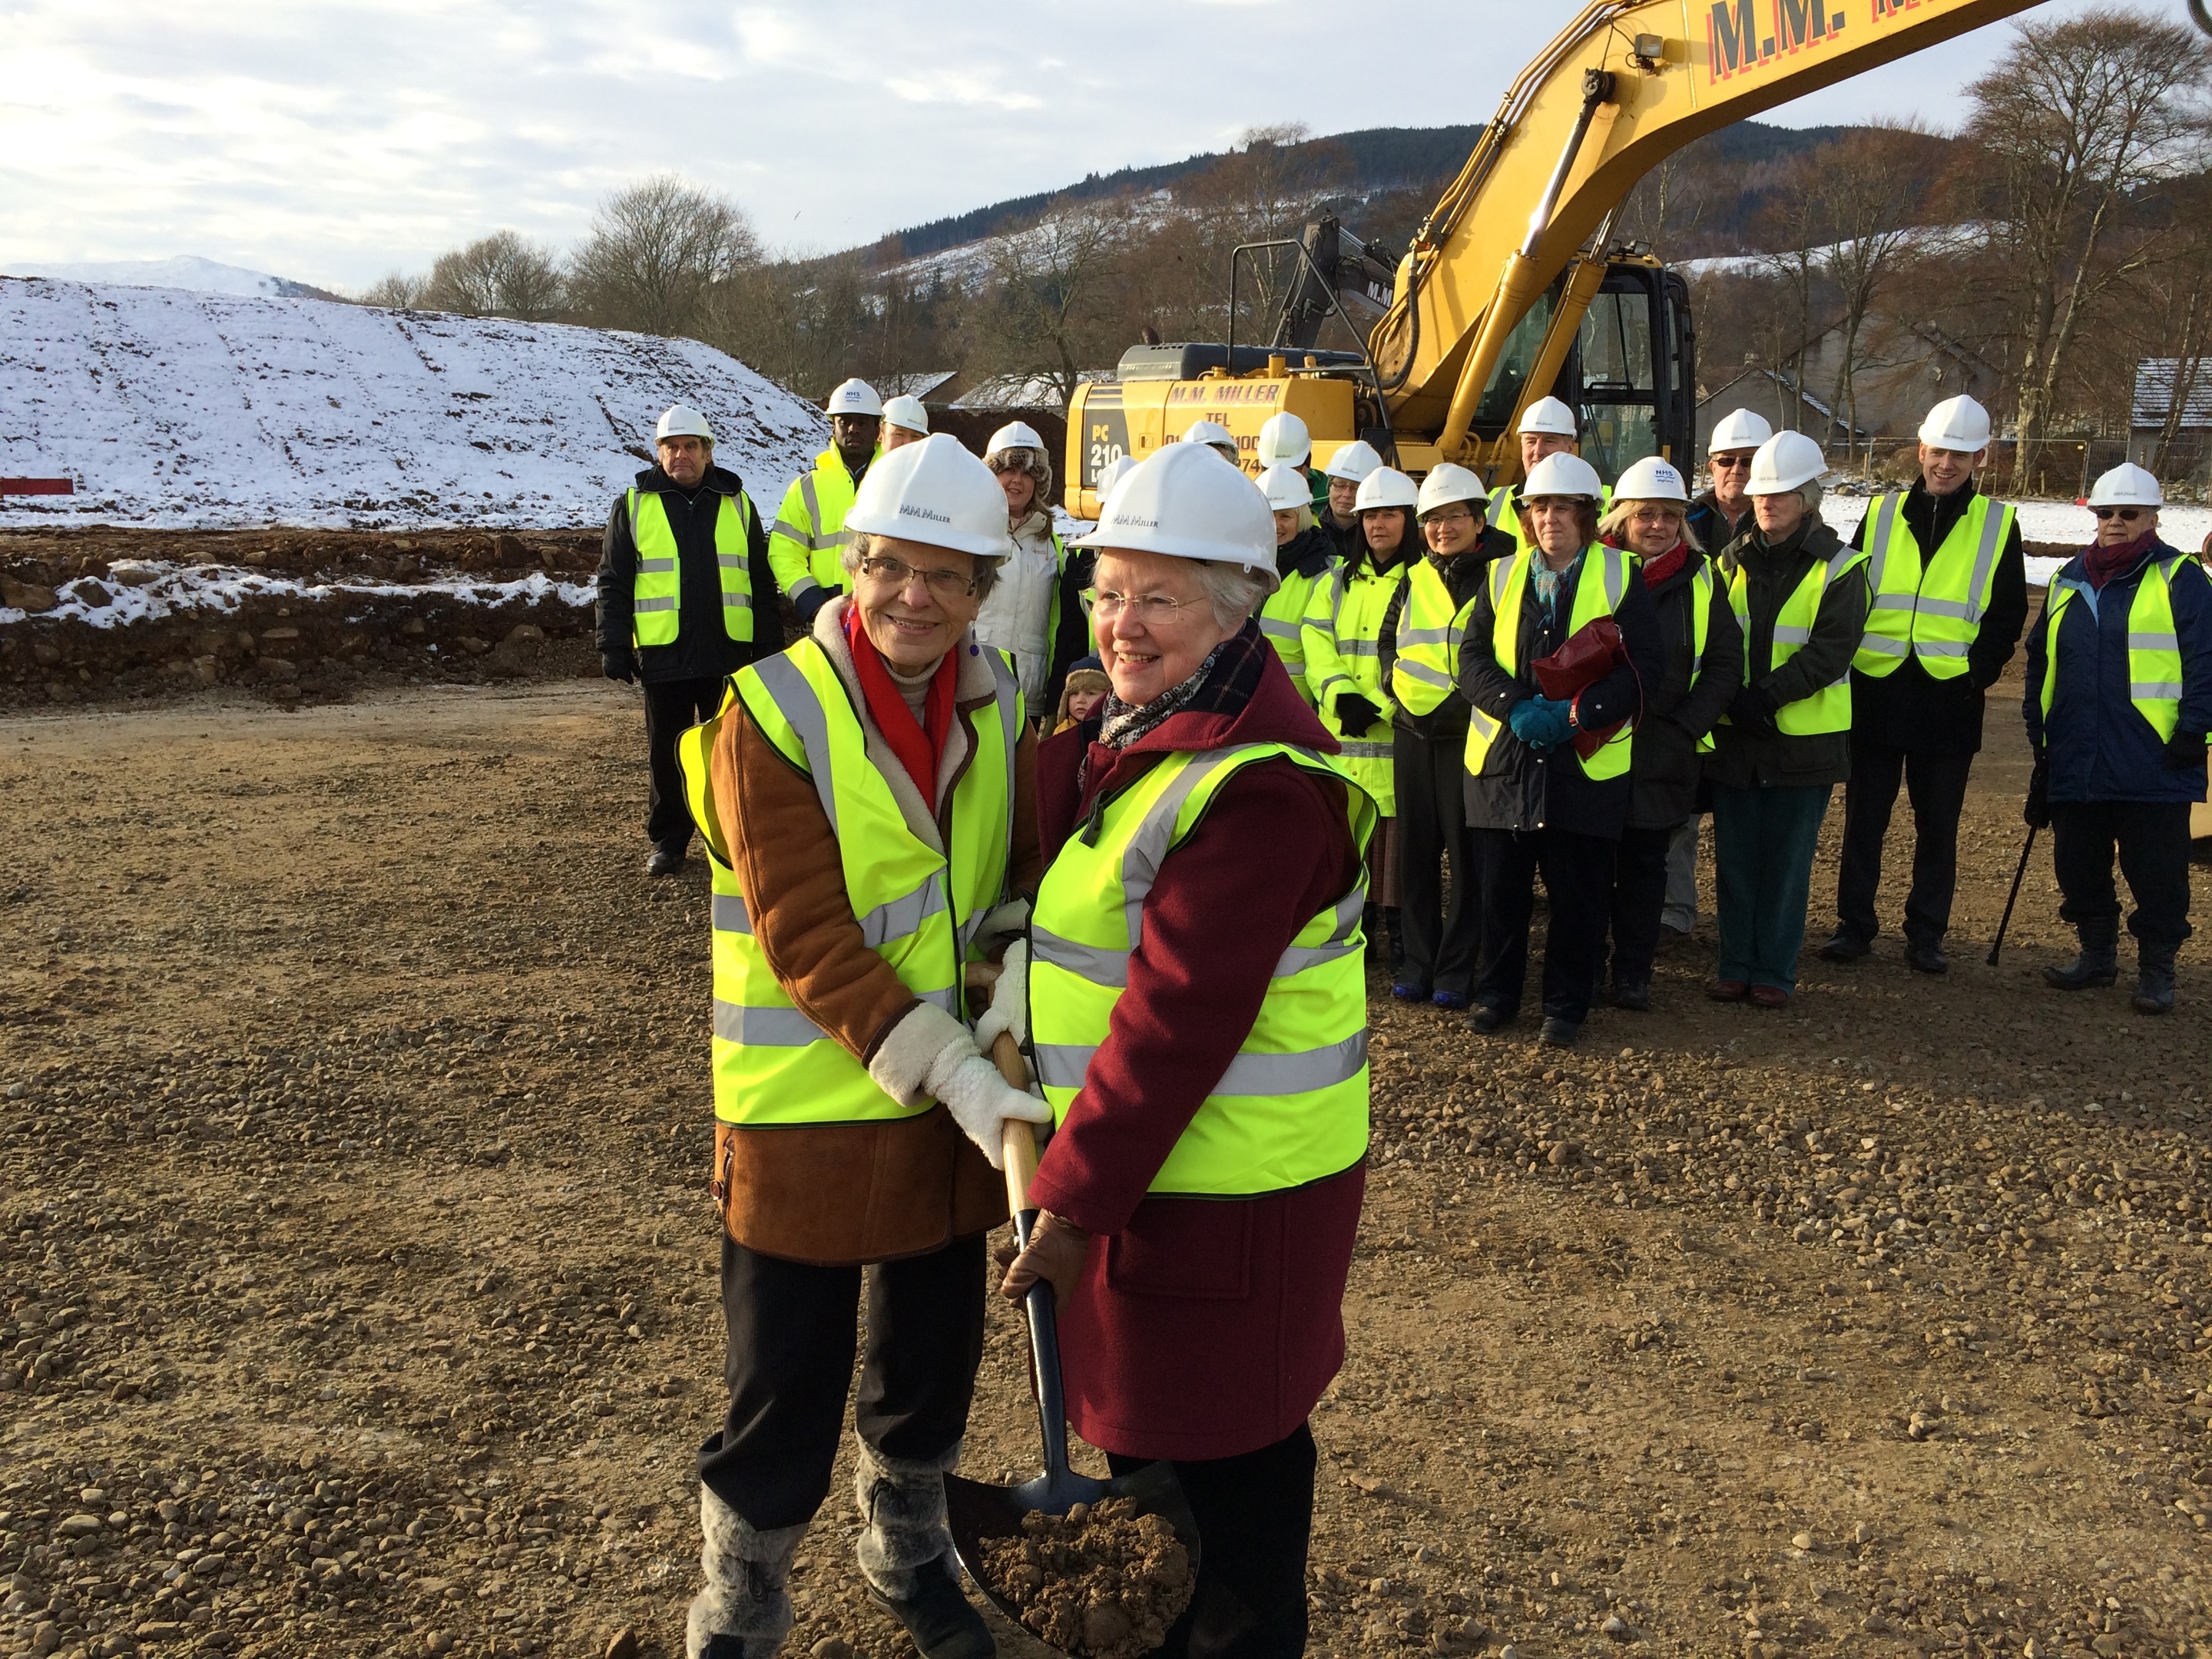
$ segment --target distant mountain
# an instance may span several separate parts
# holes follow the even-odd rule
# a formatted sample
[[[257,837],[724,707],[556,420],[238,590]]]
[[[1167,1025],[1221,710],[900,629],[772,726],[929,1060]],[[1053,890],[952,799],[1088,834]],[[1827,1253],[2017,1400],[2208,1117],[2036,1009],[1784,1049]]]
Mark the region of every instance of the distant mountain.
[[[0,260],[0,275],[100,284],[161,288],[247,297],[334,299],[341,297],[313,286],[196,256],[181,256],[165,259],[48,263]]]

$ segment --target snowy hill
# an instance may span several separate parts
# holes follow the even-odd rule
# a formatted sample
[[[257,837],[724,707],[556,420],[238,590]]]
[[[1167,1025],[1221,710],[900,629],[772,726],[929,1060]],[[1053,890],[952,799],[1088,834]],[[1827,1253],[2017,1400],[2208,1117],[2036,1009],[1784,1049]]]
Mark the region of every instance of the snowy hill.
[[[3,275],[90,283],[172,288],[199,292],[263,297],[315,297],[315,292],[306,284],[193,255],[158,260],[63,263],[8,262],[0,270]]]
[[[202,529],[281,524],[382,528],[426,525],[557,526],[598,521],[650,451],[658,412],[678,399],[701,407],[719,433],[716,459],[740,475],[765,514],[828,440],[820,412],[724,354],[698,343],[562,325],[387,310],[331,302],[0,277],[0,477],[71,477],[75,496],[0,497],[0,527],[68,520]]]

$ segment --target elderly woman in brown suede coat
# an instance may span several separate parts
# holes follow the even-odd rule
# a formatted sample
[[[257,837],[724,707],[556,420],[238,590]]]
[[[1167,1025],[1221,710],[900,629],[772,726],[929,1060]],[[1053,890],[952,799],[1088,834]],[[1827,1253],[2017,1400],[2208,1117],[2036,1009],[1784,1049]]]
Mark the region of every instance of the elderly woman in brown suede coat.
[[[982,1345],[984,1235],[1006,1216],[996,1164],[1004,1121],[1049,1118],[1044,1103],[1003,1082],[963,1021],[963,977],[999,937],[1020,928],[1040,871],[1030,736],[1011,664],[975,641],[969,629],[1006,544],[1005,497],[989,471],[942,434],[887,453],[873,465],[847,518],[851,592],[823,606],[806,640],[736,676],[720,715],[687,739],[687,775],[714,876],[716,1188],[726,1223],[721,1249],[730,1410],[699,1455],[707,1589],[692,1603],[687,1650],[692,1659],[769,1659],[794,1620],[786,1582],[792,1558],[829,1488],[854,1358],[856,1306],[866,1276],[866,1342],[855,1407],[859,1564],[875,1601],[902,1620],[926,1659],[981,1659],[994,1651],[987,1627],[963,1595],[945,1519],[943,1474],[957,1462]]]

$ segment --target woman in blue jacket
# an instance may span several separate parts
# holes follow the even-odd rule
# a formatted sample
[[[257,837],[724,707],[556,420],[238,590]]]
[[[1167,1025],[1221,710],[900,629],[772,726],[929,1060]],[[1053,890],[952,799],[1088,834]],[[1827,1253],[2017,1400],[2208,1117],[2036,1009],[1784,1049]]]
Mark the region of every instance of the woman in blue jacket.
[[[2097,518],[2096,541],[2052,579],[2043,617],[2030,632],[2024,714],[2036,761],[2026,815],[2031,825],[2051,824],[2063,919],[2075,926],[2081,950],[2071,965],[2045,969],[2046,982],[2066,991],[2113,985],[2117,979],[2119,905],[2112,872],[2115,853],[2136,905],[2128,927],[2137,940],[2139,980],[2132,1006],[2142,1013],[2164,1014],[2174,1005],[2176,951],[2192,932],[2188,918],[2190,804],[2206,799],[2207,730],[2212,730],[2212,586],[2201,563],[2158,538],[2160,485],[2146,470],[2125,463],[2100,477],[2088,501]]]

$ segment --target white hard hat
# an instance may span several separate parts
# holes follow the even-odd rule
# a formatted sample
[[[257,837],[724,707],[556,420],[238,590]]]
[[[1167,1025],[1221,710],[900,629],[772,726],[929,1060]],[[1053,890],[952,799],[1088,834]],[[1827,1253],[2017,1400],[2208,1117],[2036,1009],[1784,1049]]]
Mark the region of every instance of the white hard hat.
[[[1747,493],[1754,496],[1789,493],[1820,478],[1829,469],[1820,444],[1802,433],[1786,429],[1776,434],[1759,448],[1753,459]]]
[[[846,530],[896,537],[987,557],[1003,558],[1011,554],[1005,493],[993,473],[950,434],[939,434],[885,453],[872,464],[843,520]]]
[[[1531,468],[1518,494],[1522,501],[1540,497],[1582,497],[1595,501],[1601,498],[1603,488],[1599,474],[1591,464],[1573,454],[1562,452],[1545,456]]]
[[[1312,498],[1309,481],[1303,468],[1289,465],[1278,465],[1267,468],[1255,481],[1271,511],[1285,511],[1311,506]]]
[[[1961,395],[1948,398],[1931,408],[1917,434],[1921,443],[1930,447],[1974,454],[1988,447],[1991,438],[1991,422],[1987,410],[1971,396]]]
[[[1689,495],[1682,472],[1669,462],[1659,457],[1646,457],[1633,463],[1617,480],[1614,489],[1614,500],[1661,500],[1688,503]]]
[[[1363,512],[1374,508],[1416,507],[1419,495],[1413,480],[1402,471],[1386,466],[1379,466],[1361,480],[1356,497],[1355,511]]]
[[[1201,420],[1195,422],[1182,434],[1182,442],[1224,448],[1234,453],[1237,448],[1236,440],[1225,427],[1211,420]]]
[[[898,395],[887,401],[883,406],[883,418],[886,423],[909,431],[927,434],[930,430],[927,411],[921,399],[910,395]]]
[[[1307,465],[1311,454],[1310,435],[1306,422],[1295,414],[1282,412],[1269,418],[1261,427],[1258,439],[1258,458],[1263,468],[1279,465],[1302,467]]]
[[[1125,475],[1137,465],[1135,459],[1126,453],[1115,458],[1100,471],[1093,486],[1094,492],[1102,504],[1110,495],[1113,489]]]
[[[1024,448],[1042,453],[1046,447],[1044,441],[1034,428],[1025,422],[1017,421],[1007,423],[993,433],[986,447],[986,454],[995,454],[1010,449]]]
[[[2095,482],[2087,501],[2091,507],[2128,506],[2159,507],[2164,504],[2161,487],[2154,474],[2132,463],[2124,463],[2102,474]]]
[[[1772,428],[1765,419],[1751,410],[1740,408],[1723,417],[1714,428],[1707,445],[1708,453],[1722,453],[1748,449],[1754,450],[1773,436]]]
[[[1154,553],[1176,557],[1239,565],[1273,591],[1279,584],[1274,569],[1275,540],[1273,518],[1265,500],[1238,471],[1223,468],[1217,459],[1201,458],[1199,446],[1186,442],[1164,446],[1121,477],[1105,502],[1097,527],[1073,544],[1091,549]],[[1001,493],[998,516],[1003,527],[1006,514]]]
[[[833,390],[825,404],[825,413],[833,417],[840,416],[882,417],[884,407],[874,388],[859,379],[848,379]]]
[[[1379,453],[1365,441],[1361,440],[1340,447],[1323,471],[1326,477],[1358,483],[1383,464]]]
[[[1547,396],[1530,404],[1522,416],[1516,430],[1520,434],[1547,434],[1574,439],[1580,435],[1575,413],[1569,405],[1556,397]]]
[[[696,436],[711,445],[715,439],[704,415],[689,404],[675,404],[665,410],[659,418],[656,428],[656,442],[674,436]]]
[[[1425,517],[1434,509],[1455,501],[1471,502],[1486,512],[1487,492],[1480,477],[1469,469],[1447,461],[1432,469],[1422,481],[1418,493],[1417,516]]]

